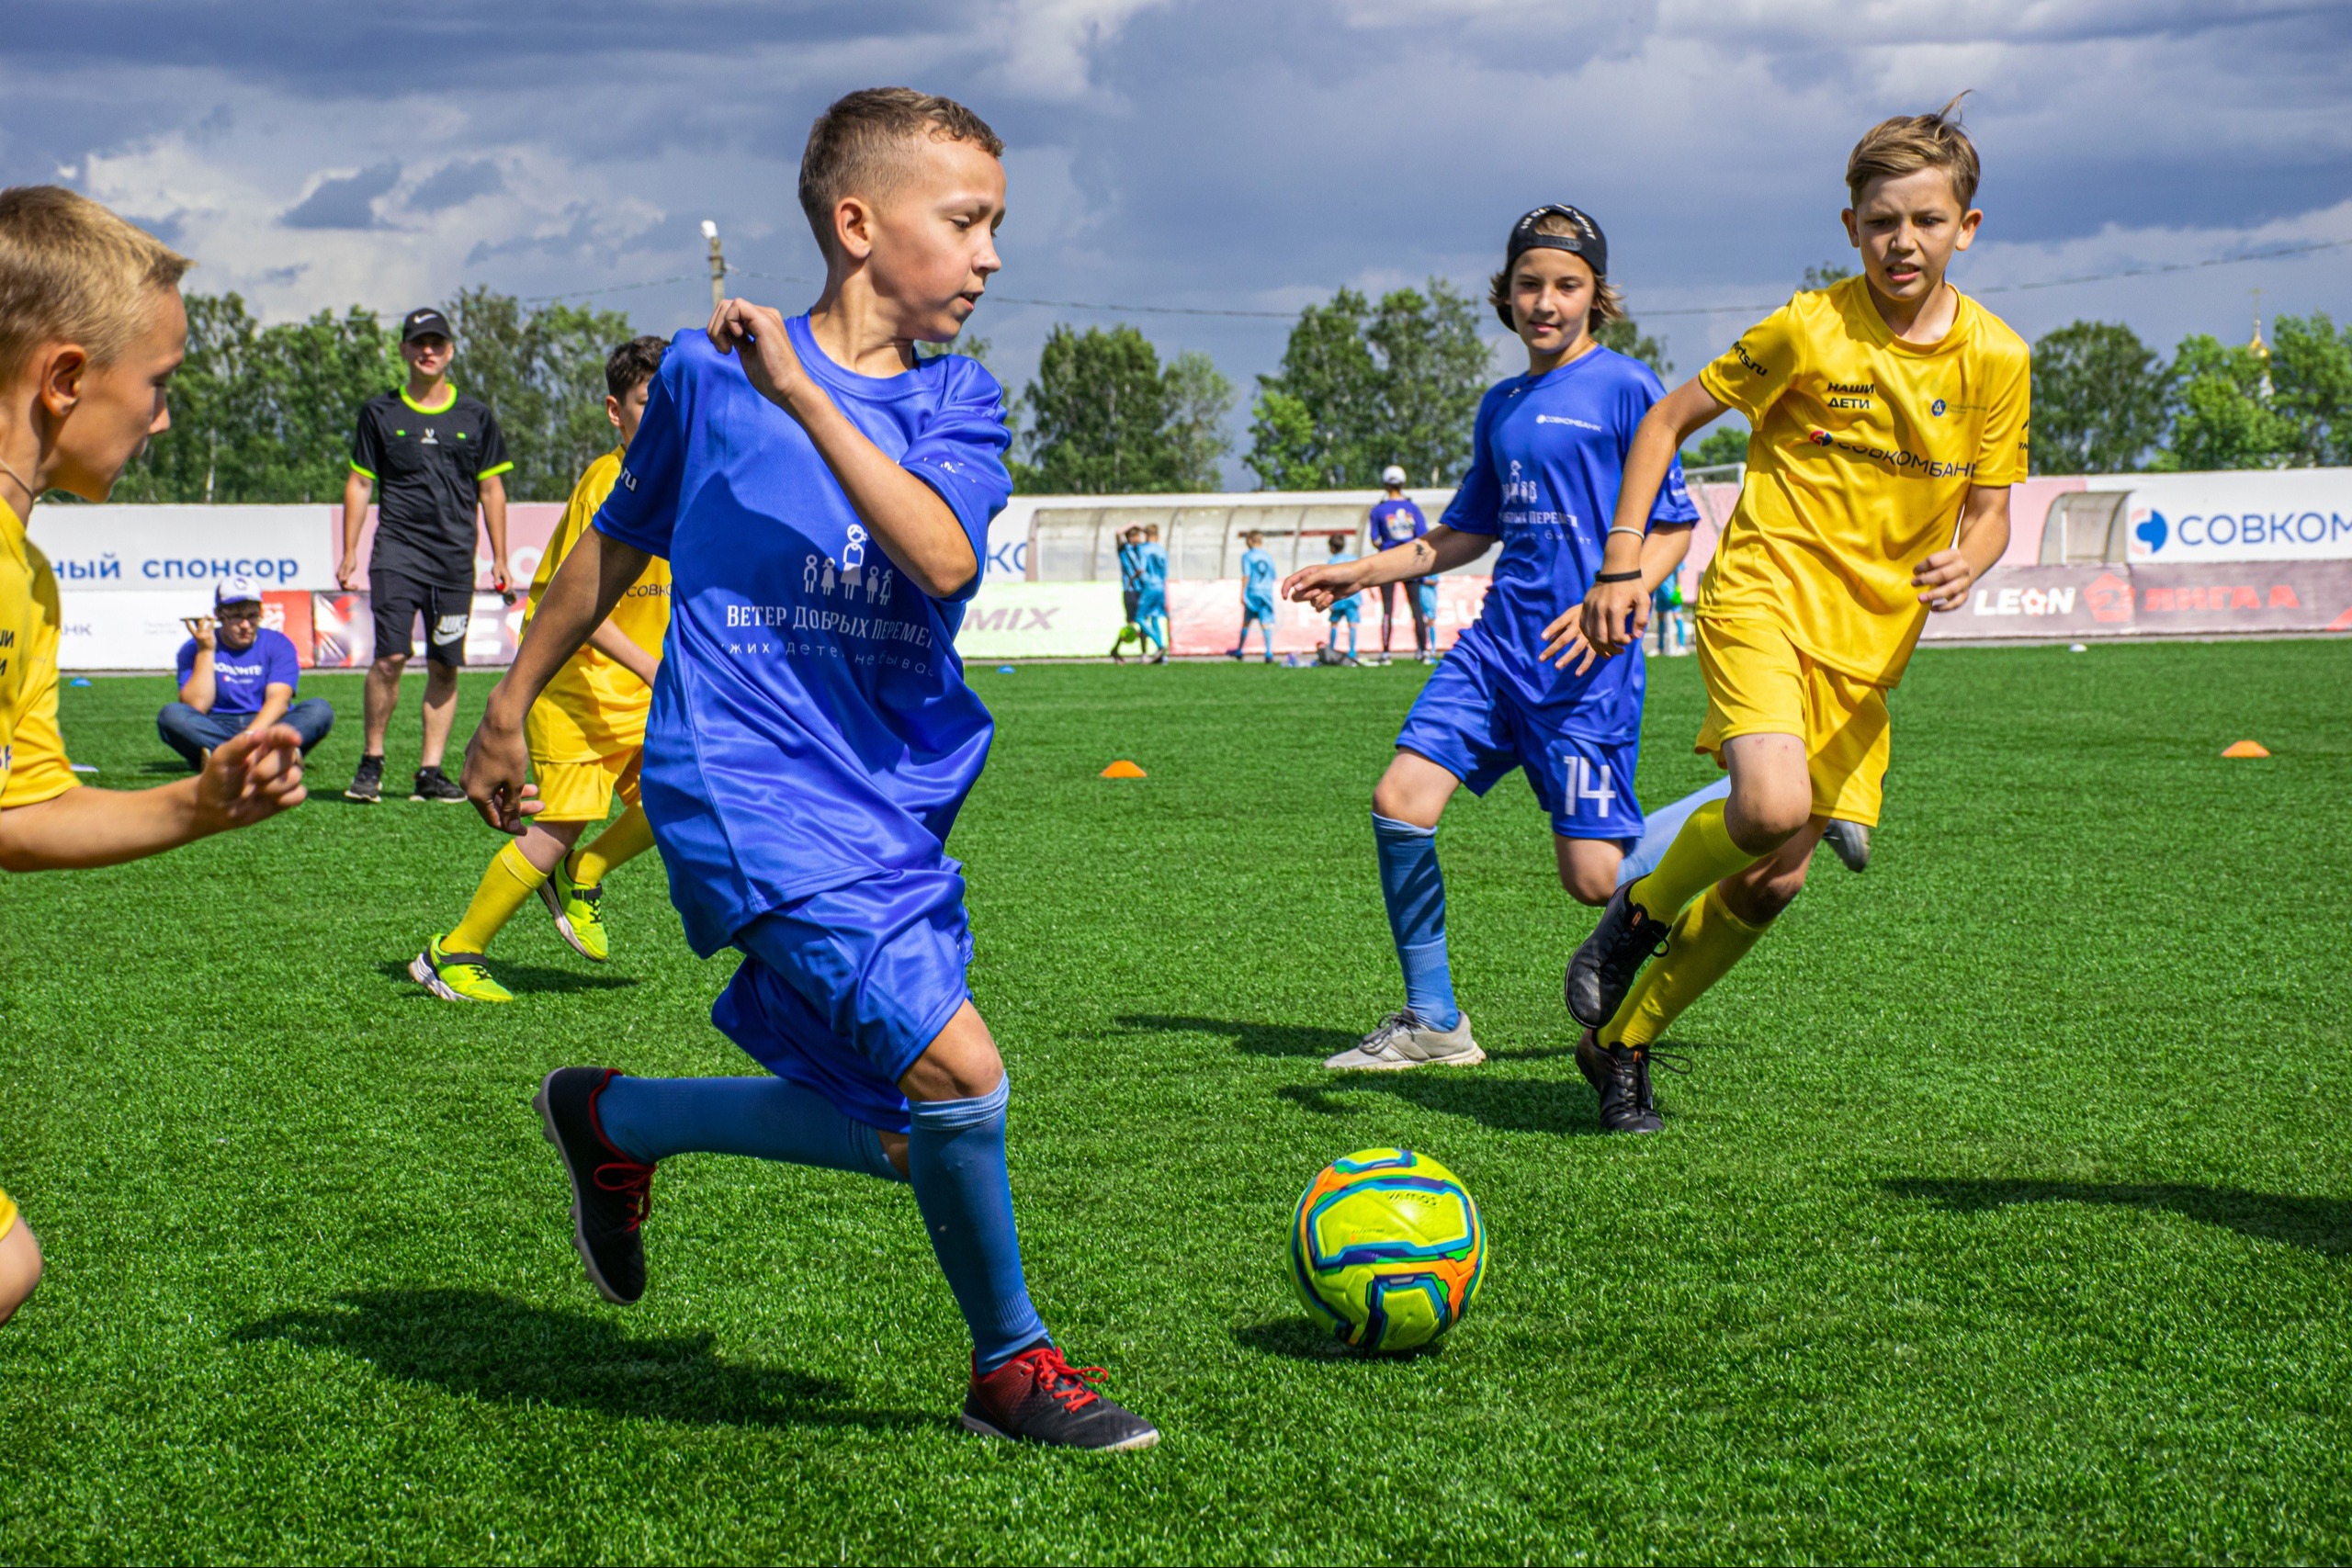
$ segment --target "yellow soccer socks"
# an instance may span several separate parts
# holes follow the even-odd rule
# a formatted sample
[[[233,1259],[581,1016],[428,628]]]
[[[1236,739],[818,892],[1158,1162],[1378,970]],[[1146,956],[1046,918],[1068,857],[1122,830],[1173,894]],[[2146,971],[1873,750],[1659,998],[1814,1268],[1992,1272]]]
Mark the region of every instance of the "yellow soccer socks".
[[[589,845],[576,852],[569,872],[573,883],[579,887],[598,887],[611,871],[652,848],[654,841],[650,822],[640,804],[628,806],[621,818]]]
[[[488,866],[461,921],[441,941],[445,949],[452,953],[482,953],[495,936],[547,879],[548,874],[537,870],[523,854],[518,842],[511,841],[503,846]]]
[[[1661,857],[1656,869],[1629,886],[1626,896],[1657,920],[1672,920],[1685,906],[1724,878],[1743,870],[1762,857],[1741,850],[1731,839],[1724,822],[1725,801],[1710,800],[1692,812]]]
[[[1645,970],[1598,1038],[1609,1045],[1645,1046],[1657,1041],[1669,1024],[1747,954],[1772,923],[1751,925],[1733,914],[1718,887],[1711,887],[1684,908],[1671,929],[1668,953]]]

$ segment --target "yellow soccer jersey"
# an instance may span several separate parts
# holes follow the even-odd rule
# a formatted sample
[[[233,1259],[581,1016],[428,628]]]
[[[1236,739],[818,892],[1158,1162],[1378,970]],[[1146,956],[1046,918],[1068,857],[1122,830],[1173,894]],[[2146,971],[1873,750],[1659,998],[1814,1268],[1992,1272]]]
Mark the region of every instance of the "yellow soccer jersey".
[[[582,763],[642,748],[651,690],[621,664],[590,646],[583,646],[549,682],[529,715],[528,738],[533,756],[546,761]],[[590,525],[620,472],[622,454],[617,448],[592,462],[578,482],[535,574],[526,603],[526,627],[564,557]],[[671,576],[668,561],[654,558],[612,612],[611,622],[639,647],[659,657],[669,621]]]
[[[26,806],[51,799],[77,784],[63,749],[57,718],[58,687],[56,659],[61,615],[56,581],[45,556],[28,541],[24,525],[6,502],[0,501],[0,808]]]
[[[1953,543],[1960,509],[1972,486],[2006,486],[2026,478],[2030,356],[2026,343],[1995,315],[1962,296],[1952,327],[1939,343],[1919,346],[1894,337],[1859,276],[1820,291],[1798,294],[1699,373],[1705,390],[1747,416],[1752,425],[1745,485],[1701,586],[1697,614],[1720,620],[1762,620],[1781,627],[1795,645],[1826,667],[1889,688],[1899,680],[1928,615],[1909,580],[1917,562]]]

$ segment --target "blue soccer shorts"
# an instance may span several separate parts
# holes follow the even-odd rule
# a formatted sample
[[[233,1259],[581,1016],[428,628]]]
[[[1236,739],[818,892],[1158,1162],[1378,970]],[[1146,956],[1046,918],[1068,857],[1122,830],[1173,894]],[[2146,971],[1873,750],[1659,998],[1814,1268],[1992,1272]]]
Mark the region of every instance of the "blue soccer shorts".
[[[1362,606],[1359,599],[1352,596],[1344,601],[1335,603],[1329,612],[1329,622],[1335,626],[1341,622],[1360,622],[1362,617]]]
[[[712,1008],[713,1023],[775,1075],[814,1090],[851,1119],[884,1131],[909,1132],[909,1107],[897,1084],[969,996],[966,975],[972,951],[960,874],[940,867],[882,874],[772,909],[735,934],[745,960]]]
[[[1567,733],[1559,721],[1564,716],[1524,705],[1475,649],[1457,644],[1425,684],[1408,716],[1396,745],[1430,760],[1456,776],[1480,797],[1515,767],[1523,770],[1556,835],[1568,839],[1636,840],[1645,820],[1634,790],[1639,739],[1607,743]]]

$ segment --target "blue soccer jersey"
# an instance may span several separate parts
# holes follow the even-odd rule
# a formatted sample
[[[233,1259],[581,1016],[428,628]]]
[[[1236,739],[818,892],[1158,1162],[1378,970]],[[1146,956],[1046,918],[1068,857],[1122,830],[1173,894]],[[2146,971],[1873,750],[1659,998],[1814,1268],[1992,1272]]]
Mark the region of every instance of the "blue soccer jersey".
[[[1665,391],[1655,372],[1640,362],[1601,346],[1541,377],[1520,376],[1499,382],[1484,396],[1476,419],[1472,464],[1441,522],[1460,532],[1500,536],[1501,547],[1480,615],[1457,641],[1457,649],[1487,660],[1517,705],[1543,713],[1546,730],[1607,741],[1637,738],[1646,673],[1639,647],[1596,663],[1583,677],[1539,660],[1544,626],[1582,602],[1600,566],[1622,482],[1623,460],[1639,420]],[[1675,461],[1650,514],[1651,525],[1693,523],[1698,517]]]
[[[1122,543],[1117,553],[1123,592],[1140,592],[1147,585],[1148,547],[1141,542],[1130,544]]]
[[[1375,552],[1393,547],[1426,535],[1429,526],[1420,509],[1408,497],[1393,500],[1385,499],[1374,504],[1369,513],[1370,543]]]
[[[991,744],[992,718],[965,681],[954,644],[963,604],[933,598],[907,581],[874,541],[801,425],[752,388],[741,366],[695,329],[679,333],[664,360],[618,480],[594,523],[603,534],[671,561],[673,611],[647,728],[643,794],[690,943],[707,957],[770,909],[877,876],[956,870],[943,845]],[[1000,386],[975,359],[944,355],[889,378],[857,376],[829,360],[800,316],[786,323],[799,361],[867,439],[937,491],[984,560],[988,524],[1010,496]]]
[[[1271,554],[1262,547],[1250,547],[1241,558],[1244,578],[1242,599],[1245,610],[1270,617],[1273,610],[1273,594],[1278,574],[1277,567]]]

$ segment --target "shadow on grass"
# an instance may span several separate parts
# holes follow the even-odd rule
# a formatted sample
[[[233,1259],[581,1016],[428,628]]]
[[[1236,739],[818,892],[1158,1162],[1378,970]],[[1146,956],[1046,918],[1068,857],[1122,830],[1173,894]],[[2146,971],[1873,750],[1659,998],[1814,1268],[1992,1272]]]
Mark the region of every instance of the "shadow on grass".
[[[624,976],[592,974],[499,961],[492,967],[495,977],[518,996],[539,994],[561,994],[623,989],[642,985],[640,978]],[[406,961],[386,961],[377,965],[379,972],[400,985],[414,999],[434,1000],[411,977]]]
[[[1323,1115],[1346,1115],[1357,1109],[1343,1097],[1384,1093],[1435,1112],[1468,1118],[1493,1131],[1581,1135],[1599,1134],[1596,1098],[1580,1078],[1536,1082],[1477,1075],[1475,1068],[1430,1067],[1406,1072],[1334,1074],[1329,1083],[1282,1086],[1275,1094],[1307,1111]]]
[[[610,1416],[706,1425],[854,1427],[898,1430],[937,1424],[935,1416],[865,1410],[844,1404],[850,1392],[841,1383],[783,1369],[729,1364],[713,1356],[708,1334],[642,1339],[597,1316],[527,1305],[490,1291],[403,1290],[342,1295],[327,1307],[283,1314],[245,1326],[232,1337],[241,1344],[277,1340],[357,1358],[386,1376],[498,1404],[547,1404]]]
[[[1235,1343],[1250,1351],[1300,1360],[1322,1362],[1364,1359],[1327,1329],[1302,1316],[1272,1320],[1233,1330]]]
[[[1191,1033],[1227,1036],[1238,1051],[1262,1056],[1313,1056],[1319,1060],[1357,1044],[1361,1036],[1345,1031],[1182,1015],[1134,1014],[1120,1016],[1114,1021],[1122,1027],[1137,1033]]]
[[[2164,1212],[2229,1228],[2254,1238],[2292,1244],[2333,1258],[2352,1255],[2352,1201],[2267,1194],[2238,1189],[2173,1183],[2140,1185],[2009,1179],[1889,1179],[1879,1183],[1891,1196],[1932,1201],[1955,1213],[1976,1213],[2026,1203],[2071,1203],[2128,1207],[2149,1212]]]

